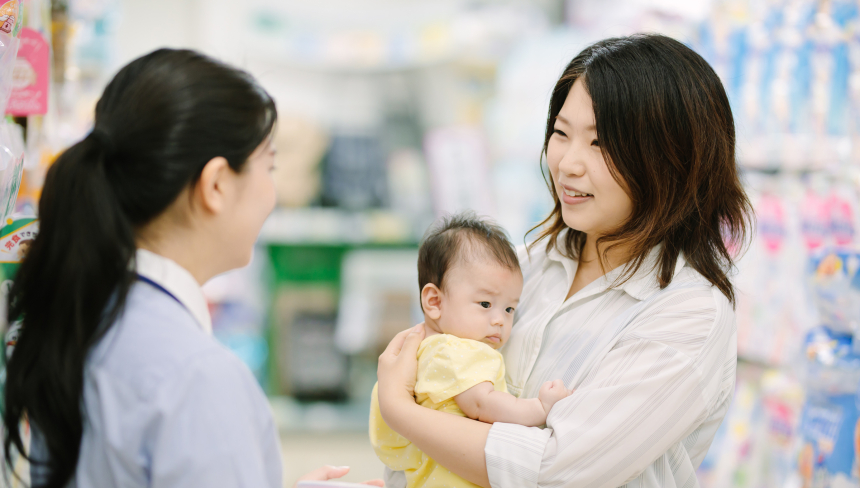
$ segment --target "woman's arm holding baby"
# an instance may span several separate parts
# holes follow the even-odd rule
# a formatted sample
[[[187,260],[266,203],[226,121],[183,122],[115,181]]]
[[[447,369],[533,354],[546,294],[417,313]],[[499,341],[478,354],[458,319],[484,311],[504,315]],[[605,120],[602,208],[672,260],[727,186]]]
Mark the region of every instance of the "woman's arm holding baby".
[[[517,398],[509,393],[495,390],[492,382],[483,382],[454,397],[461,410],[470,418],[491,424],[497,422],[514,423],[527,426],[538,426],[543,425],[550,410],[556,402],[570,395],[570,391],[565,388],[562,380],[556,380],[551,382],[547,382],[541,387],[538,398],[524,399]]]
[[[380,357],[378,394],[381,414],[388,425],[410,441],[424,453],[459,476],[473,483],[486,488],[490,487],[484,451],[491,424],[480,422],[423,407],[415,403],[413,393],[417,370],[416,354],[420,343],[424,336],[423,324],[398,334]]]

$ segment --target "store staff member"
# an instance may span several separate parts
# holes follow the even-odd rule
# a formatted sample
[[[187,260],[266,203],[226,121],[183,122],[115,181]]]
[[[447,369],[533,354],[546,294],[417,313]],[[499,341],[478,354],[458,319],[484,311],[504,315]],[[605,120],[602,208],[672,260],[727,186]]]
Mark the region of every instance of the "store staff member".
[[[278,433],[265,397],[254,377],[241,361],[212,338],[209,313],[200,285],[217,275],[248,264],[262,224],[275,205],[272,133],[277,114],[272,98],[247,74],[191,51],[162,49],[131,62],[113,78],[96,107],[94,131],[63,153],[49,170],[39,206],[41,231],[22,264],[10,296],[9,317],[23,317],[23,330],[8,364],[4,439],[7,465],[14,451],[25,452],[19,423],[26,418],[32,427],[31,469],[34,487],[279,487],[283,485]],[[347,469],[323,468],[311,474],[315,480],[343,476]]]

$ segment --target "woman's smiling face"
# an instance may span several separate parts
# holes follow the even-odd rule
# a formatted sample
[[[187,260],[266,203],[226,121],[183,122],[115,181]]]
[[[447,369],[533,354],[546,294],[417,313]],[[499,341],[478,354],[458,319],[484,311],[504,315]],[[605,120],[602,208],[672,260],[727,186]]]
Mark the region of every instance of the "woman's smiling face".
[[[621,226],[631,216],[633,205],[628,194],[612,175],[600,147],[597,135],[592,100],[585,88],[583,78],[578,78],[572,87],[554,123],[554,131],[547,144],[547,160],[556,193],[561,203],[562,218],[568,227],[595,237],[605,235]]]

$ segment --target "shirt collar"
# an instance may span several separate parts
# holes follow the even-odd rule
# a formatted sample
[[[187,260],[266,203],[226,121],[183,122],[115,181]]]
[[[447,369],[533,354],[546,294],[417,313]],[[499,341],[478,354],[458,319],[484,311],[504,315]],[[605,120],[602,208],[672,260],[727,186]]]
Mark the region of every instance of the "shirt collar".
[[[564,245],[568,229],[566,228],[559,232],[556,239],[556,244],[547,250],[547,258],[553,261],[559,262],[563,264],[567,261],[570,261],[570,259],[564,256],[558,249],[559,245]]]
[[[144,249],[138,249],[136,253],[135,265],[136,271],[139,275],[152,281],[162,287],[177,299],[191,314],[204,332],[208,334],[212,334],[212,325],[207,302],[198,283],[188,271],[172,260]]]
[[[663,244],[659,244],[651,249],[639,269],[624,283],[618,287],[632,297],[641,301],[650,297],[660,289],[656,267],[660,252]],[[571,279],[579,263],[562,255],[556,246],[563,245],[568,229],[563,229],[559,234],[555,245],[547,250],[547,258],[560,263],[565,267]],[[619,266],[600,278],[605,287],[609,288],[618,277],[625,272],[627,266]],[[680,252],[673,274],[673,279],[687,263],[684,257]]]
[[[627,293],[627,294],[641,301],[650,297],[655,293],[660,290],[657,267],[659,255],[662,250],[662,245],[656,245],[648,254],[640,267],[632,277],[619,287]],[[682,253],[679,253],[673,273],[673,280],[687,263]],[[621,270],[623,271],[625,267],[621,266]]]

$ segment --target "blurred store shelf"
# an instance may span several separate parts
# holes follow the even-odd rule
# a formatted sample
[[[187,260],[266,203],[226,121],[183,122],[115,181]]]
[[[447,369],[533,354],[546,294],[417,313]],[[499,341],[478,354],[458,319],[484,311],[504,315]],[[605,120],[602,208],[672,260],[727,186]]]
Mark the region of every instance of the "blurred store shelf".
[[[263,227],[259,239],[260,243],[266,245],[326,245],[401,244],[416,243],[419,238],[413,228],[412,222],[405,216],[393,211],[385,210],[377,210],[354,212],[333,208],[301,208],[295,209],[279,208],[273,212]]]
[[[273,398],[273,410],[285,431],[350,431],[366,429],[369,412],[369,393],[375,381],[378,342],[386,345],[391,335],[415,322],[413,310],[418,299],[413,289],[417,279],[415,265],[419,235],[426,225],[418,219],[393,210],[373,209],[353,211],[335,208],[282,208],[271,214],[260,235],[260,244],[264,246],[271,271],[268,342],[271,353],[268,357],[267,391]]]
[[[845,166],[844,162],[851,158],[852,142],[848,135],[815,134],[807,133],[783,133],[755,134],[741,133],[738,139],[737,151],[739,163],[744,170],[767,171],[775,173],[790,173],[823,172],[833,174],[841,173]]]

